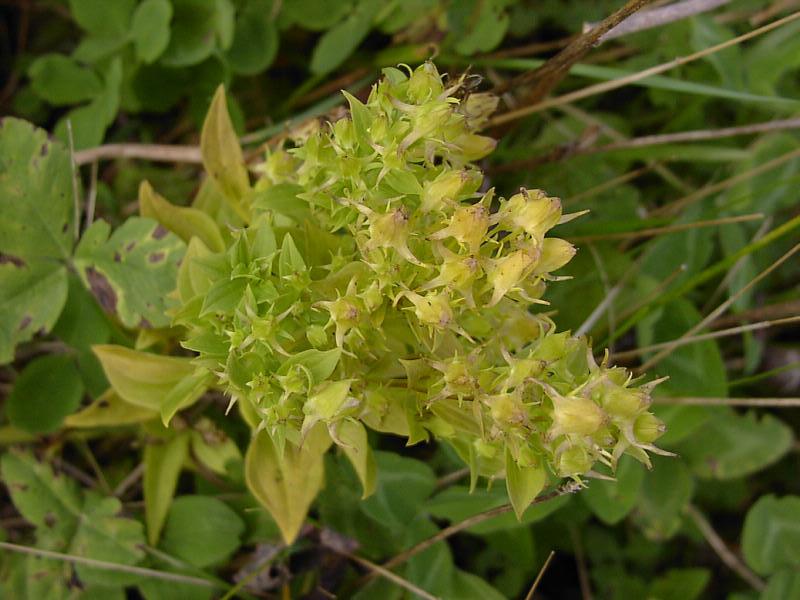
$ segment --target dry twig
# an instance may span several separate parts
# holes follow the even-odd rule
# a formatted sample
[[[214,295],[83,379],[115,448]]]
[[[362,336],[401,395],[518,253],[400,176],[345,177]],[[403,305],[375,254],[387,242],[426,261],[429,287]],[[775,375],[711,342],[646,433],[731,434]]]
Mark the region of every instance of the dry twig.
[[[665,6],[642,11],[628,18],[608,32],[600,39],[600,43],[636,32],[654,28],[698,14],[711,11],[730,2],[732,0],[683,0]],[[590,23],[585,26],[587,30],[595,25]]]
[[[686,511],[706,540],[722,561],[732,570],[756,590],[763,591],[767,584],[757,575],[752,571],[731,551],[703,514],[693,505],[690,504],[686,507]]]

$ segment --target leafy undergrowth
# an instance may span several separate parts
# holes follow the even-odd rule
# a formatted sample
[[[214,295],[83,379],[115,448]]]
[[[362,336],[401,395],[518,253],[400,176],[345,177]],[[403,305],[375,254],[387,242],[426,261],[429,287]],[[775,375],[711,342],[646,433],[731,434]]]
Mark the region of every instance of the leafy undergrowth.
[[[0,98],[6,118],[0,123],[0,472],[4,486],[0,525],[0,595],[5,598],[527,598],[558,598],[771,600],[800,597],[800,492],[796,434],[800,384],[798,230],[800,16],[795,3],[741,0],[607,40],[577,60],[546,98],[529,74],[573,40],[585,21],[599,21],[621,6],[615,2],[384,0],[330,3],[308,0],[156,0],[108,2],[29,2],[7,11],[13,64]],[[690,56],[647,77],[644,69]],[[433,51],[443,83],[430,70]]]

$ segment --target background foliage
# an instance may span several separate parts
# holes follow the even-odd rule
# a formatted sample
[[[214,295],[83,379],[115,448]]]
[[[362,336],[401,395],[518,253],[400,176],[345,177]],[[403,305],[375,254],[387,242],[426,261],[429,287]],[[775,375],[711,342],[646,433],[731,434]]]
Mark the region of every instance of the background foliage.
[[[238,419],[225,417],[226,399],[210,394],[175,418],[169,431],[160,424],[158,403],[187,371],[182,358],[142,366],[108,344],[175,354],[164,309],[184,248],[179,231],[161,229],[136,199],[143,178],[177,206],[215,202],[190,159],[173,163],[115,158],[74,170],[70,154],[105,143],[138,142],[194,146],[214,91],[221,82],[228,91],[228,106],[249,157],[291,125],[341,106],[340,87],[362,96],[383,66],[424,61],[435,45],[439,68],[456,73],[470,64],[487,90],[539,65],[587,22],[601,19],[620,6],[612,1],[418,0],[405,1],[227,0],[36,0],[3,3],[1,112],[32,122],[4,118],[0,130],[0,371],[3,502],[0,535],[6,543],[151,570],[139,573],[4,551],[0,557],[0,596],[14,598],[208,598],[221,595],[315,597],[401,598],[411,593],[379,577],[364,585],[362,558],[380,564],[449,525],[507,503],[501,485],[469,493],[458,457],[444,447],[424,443],[408,448],[391,436],[375,436],[378,476],[375,494],[362,502],[358,477],[342,454],[327,456],[325,485],[301,538],[289,548],[280,543],[276,526],[245,489],[242,457],[250,432]],[[410,558],[395,572],[428,592],[446,598],[523,598],[552,549],[556,553],[536,592],[542,598],[769,599],[800,597],[800,487],[797,480],[797,412],[772,400],[766,408],[748,399],[798,396],[797,322],[772,322],[798,315],[800,271],[795,255],[743,290],[797,243],[800,20],[653,77],[572,103],[563,103],[490,131],[501,143],[484,165],[497,189],[540,188],[560,197],[569,210],[591,209],[591,213],[559,230],[581,250],[564,271],[574,277],[547,290],[558,328],[591,334],[597,348],[610,347],[615,361],[633,367],[659,355],[651,346],[678,338],[729,298],[731,307],[694,334],[762,322],[762,326],[676,347],[649,370],[671,378],[657,389],[668,432],[659,443],[679,456],[656,458],[652,472],[624,461],[614,481],[591,480],[587,490],[532,506],[519,523],[510,513],[484,521]],[[797,3],[735,0],[714,11],[606,42],[576,65],[555,92],[565,94],[713,46],[797,10]],[[779,120],[784,124],[750,134],[656,144],[625,143],[646,135],[718,129]],[[524,106],[524,87],[503,96],[500,113]],[[752,218],[697,228],[692,223],[756,214]],[[743,408],[717,399],[745,398]]]

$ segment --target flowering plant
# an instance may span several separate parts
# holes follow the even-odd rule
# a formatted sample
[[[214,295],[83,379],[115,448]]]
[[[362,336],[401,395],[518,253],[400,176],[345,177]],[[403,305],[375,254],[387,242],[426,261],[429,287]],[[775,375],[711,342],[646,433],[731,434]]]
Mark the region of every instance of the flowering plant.
[[[232,229],[224,247],[193,236],[180,269],[174,323],[186,328],[182,346],[198,354],[185,388],[203,382],[223,389],[253,429],[255,437],[245,462],[249,485],[276,518],[287,540],[295,536],[322,477],[321,456],[333,442],[352,460],[367,496],[374,487],[375,468],[365,428],[406,436],[410,445],[434,437],[451,444],[470,467],[473,487],[478,477],[505,477],[512,504],[519,516],[552,477],[582,478],[599,461],[613,467],[624,452],[646,463],[663,425],[648,411],[650,385],[636,386],[627,370],[596,363],[587,340],[556,332],[553,321],[532,312],[554,275],[576,253],[571,243],[547,235],[551,228],[576,216],[562,214],[560,202],[539,190],[521,190],[507,199],[486,188],[484,176],[474,162],[492,152],[494,140],[476,133],[498,102],[488,94],[464,92],[464,78],[446,84],[431,62],[414,70],[387,69],[365,104],[349,94],[350,115],[329,124],[315,122],[293,135],[292,145],[268,153],[252,190],[239,160],[233,170],[211,172],[229,203]],[[297,507],[276,492],[280,473],[302,459],[309,463],[307,493]],[[225,101],[220,93],[211,114]],[[213,119],[203,135],[208,143]]]

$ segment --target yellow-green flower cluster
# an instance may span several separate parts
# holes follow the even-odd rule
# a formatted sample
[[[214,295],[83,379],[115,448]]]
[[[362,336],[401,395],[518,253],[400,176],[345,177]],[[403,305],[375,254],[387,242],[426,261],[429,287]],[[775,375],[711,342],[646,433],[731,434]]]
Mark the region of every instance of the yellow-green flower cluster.
[[[521,190],[506,199],[487,186],[475,161],[493,151],[495,141],[477,133],[497,104],[492,95],[469,93],[461,80],[447,83],[430,62],[414,70],[387,69],[365,104],[348,94],[349,114],[331,123],[315,123],[296,133],[291,143],[267,156],[250,202],[251,224],[235,232],[228,251],[216,254],[196,243],[191,245],[180,276],[192,283],[175,320],[190,330],[184,346],[199,353],[198,362],[214,374],[254,427],[266,430],[277,444],[300,444],[311,428],[324,424],[334,442],[347,446],[341,435],[343,422],[404,435],[413,443],[434,435],[451,443],[478,474],[493,477],[519,469],[524,480],[582,476],[599,460],[613,467],[626,451],[643,461],[663,427],[649,411],[649,387],[636,387],[625,370],[596,364],[587,341],[556,333],[552,322],[531,312],[554,275],[576,252],[570,243],[546,234],[566,219],[559,201],[538,190]]]

